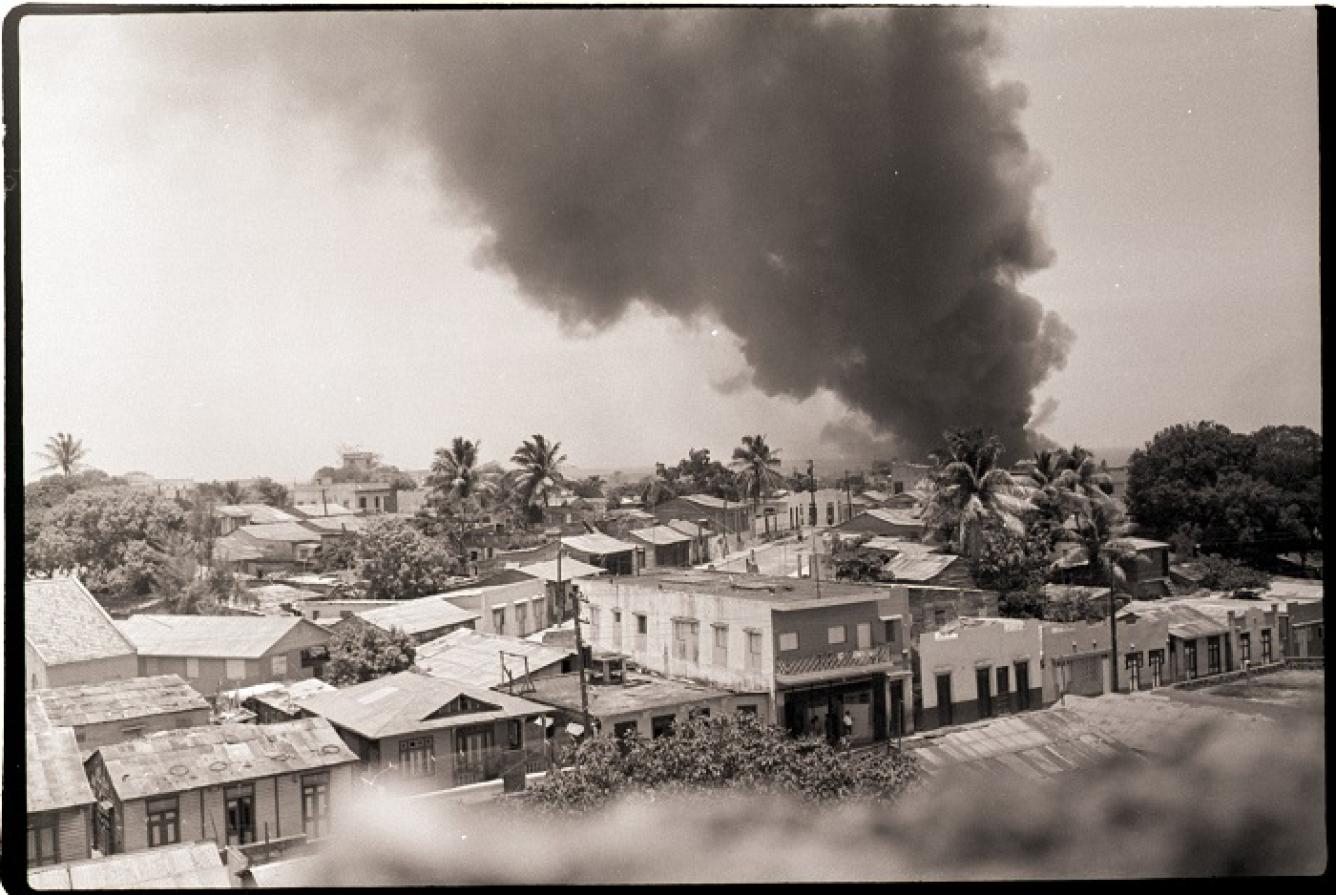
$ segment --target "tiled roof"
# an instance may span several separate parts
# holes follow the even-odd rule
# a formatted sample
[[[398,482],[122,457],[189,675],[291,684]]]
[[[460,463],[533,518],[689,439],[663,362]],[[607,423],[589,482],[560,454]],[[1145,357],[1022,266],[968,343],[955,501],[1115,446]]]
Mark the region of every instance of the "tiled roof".
[[[26,640],[47,665],[53,665],[134,654],[134,646],[114,625],[109,615],[77,579],[73,578],[27,579],[24,590],[24,626]]]
[[[463,629],[452,632],[416,648],[415,663],[423,673],[452,680],[479,688],[491,688],[507,683],[502,671],[502,661],[515,678],[523,675],[527,669],[531,675],[571,657],[573,652],[518,638]]]
[[[659,546],[666,546],[678,543],[688,543],[693,540],[692,536],[681,532],[667,525],[657,525],[631,531],[626,534],[648,545]]]
[[[632,551],[636,549],[635,545],[624,542],[604,534],[595,532],[588,534],[566,537],[561,538],[561,543],[570,549],[593,555],[606,555]]]
[[[160,732],[96,750],[104,762],[113,788],[122,801],[345,764],[358,760],[327,721],[321,718],[304,718],[295,721],[264,725],[215,725]]]
[[[252,524],[240,526],[239,530],[256,539],[299,543],[306,542],[318,543],[321,539],[321,534],[296,521],[261,524]]]
[[[53,866],[29,869],[27,878],[30,887],[40,890],[128,889],[231,888],[233,880],[214,842],[193,842],[83,860]]]
[[[450,625],[460,625],[480,618],[480,613],[463,609],[451,602],[448,598],[457,594],[439,594],[431,596],[402,601],[395,604],[357,612],[358,617],[383,629],[398,628],[410,636]]]
[[[80,749],[73,729],[68,727],[56,727],[43,730],[30,730],[26,732],[26,752],[25,756],[27,811],[32,812],[53,810],[91,804],[95,799],[84,770]]]
[[[302,707],[341,727],[372,739],[509,718],[547,713],[547,707],[517,697],[409,671],[334,691],[316,694],[303,700]],[[462,696],[496,708],[442,715],[443,709]]]
[[[209,709],[209,705],[198,692],[176,674],[148,676],[97,684],[85,684],[31,691],[27,696],[28,701],[39,704],[50,725],[74,727],[200,709]]]
[[[115,623],[143,656],[214,658],[260,658],[295,627],[304,626],[322,634],[327,633],[298,616],[205,616],[183,615],[135,615]]]

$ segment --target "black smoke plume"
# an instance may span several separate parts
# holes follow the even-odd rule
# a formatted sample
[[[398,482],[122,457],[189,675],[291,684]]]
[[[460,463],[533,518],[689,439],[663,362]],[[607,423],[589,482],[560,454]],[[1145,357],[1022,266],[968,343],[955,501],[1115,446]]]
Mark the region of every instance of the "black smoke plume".
[[[361,104],[360,126],[373,141],[392,129],[429,148],[442,191],[490,233],[480,257],[513,274],[525,295],[572,325],[608,326],[636,300],[685,320],[708,313],[739,335],[754,384],[768,394],[804,397],[828,387],[912,452],[929,450],[949,426],[982,425],[1000,434],[1014,457],[1024,451],[1035,386],[1064,364],[1071,331],[1016,285],[1053,258],[1034,220],[1032,195],[1041,173],[1017,121],[1026,93],[1019,84],[990,82],[988,63],[996,51],[985,10],[906,9],[886,10],[739,9],[623,11],[498,10],[384,14],[388,27],[360,29],[357,44],[314,79],[321,97],[343,110]]]

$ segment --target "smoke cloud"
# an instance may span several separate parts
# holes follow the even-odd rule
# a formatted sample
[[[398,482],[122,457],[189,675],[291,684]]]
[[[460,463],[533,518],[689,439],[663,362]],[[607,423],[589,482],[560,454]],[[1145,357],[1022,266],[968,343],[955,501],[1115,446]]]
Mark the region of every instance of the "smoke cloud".
[[[1072,332],[1017,283],[1053,258],[1034,218],[1033,195],[1041,170],[1017,122],[1027,97],[1021,84],[991,82],[987,64],[997,51],[985,10],[910,9],[841,11],[736,9],[627,11],[468,11],[384,15],[389,27],[358,30],[356,45],[314,61],[309,54],[291,56],[317,100],[353,117],[367,142],[403,135],[429,151],[442,194],[488,233],[479,260],[513,275],[524,295],[574,328],[607,327],[637,301],[683,320],[708,314],[738,334],[754,385],[768,394],[804,398],[826,387],[911,451],[926,452],[949,426],[981,425],[998,432],[1014,457],[1024,449],[1035,387],[1064,364]]]

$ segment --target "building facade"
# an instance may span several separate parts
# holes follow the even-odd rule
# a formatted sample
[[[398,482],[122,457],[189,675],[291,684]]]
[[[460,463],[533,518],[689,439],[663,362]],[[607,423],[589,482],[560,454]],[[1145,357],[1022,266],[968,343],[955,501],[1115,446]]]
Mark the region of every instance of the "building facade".
[[[1042,707],[1041,648],[1040,623],[1035,619],[961,618],[951,624],[918,636],[916,653],[918,690],[916,701],[916,725],[921,729],[931,729]]]

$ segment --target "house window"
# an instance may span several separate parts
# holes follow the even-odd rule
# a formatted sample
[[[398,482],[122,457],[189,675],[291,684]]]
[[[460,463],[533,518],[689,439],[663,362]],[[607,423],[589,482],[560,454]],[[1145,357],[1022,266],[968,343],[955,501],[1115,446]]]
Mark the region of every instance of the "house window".
[[[287,655],[277,655],[272,658],[272,671],[273,675],[281,677],[286,675],[288,671]]]
[[[885,632],[885,638],[888,644],[897,644],[900,640],[901,620],[897,618],[895,619],[888,619],[884,620]]]
[[[185,674],[188,679],[196,679],[200,678],[200,671],[199,660],[196,658],[188,658],[185,660],[186,670]]]
[[[330,826],[329,791],[329,778],[327,773],[302,776],[302,813],[303,829],[308,839],[313,839],[329,832]]]
[[[1165,657],[1164,650],[1148,650],[1148,662],[1151,674],[1151,687],[1158,687],[1162,685],[1163,679],[1163,668]]]
[[[833,502],[827,502],[826,507],[826,512],[827,524],[833,524],[835,520],[835,510]]]
[[[799,640],[797,632],[789,632],[779,634],[779,647],[781,651],[788,651],[797,650],[799,645]]]
[[[399,746],[400,775],[409,778],[429,777],[435,775],[434,739],[431,735],[402,739]]]
[[[612,627],[612,643],[614,650],[620,650],[622,645],[622,613],[620,609],[611,609]]]
[[[758,631],[747,631],[747,644],[748,648],[747,659],[747,666],[749,670],[758,670],[761,668],[762,650],[762,634]]]
[[[699,641],[699,627],[698,622],[691,620],[673,620],[674,654],[675,658],[682,659],[692,662],[698,661]]]
[[[864,650],[871,648],[871,623],[859,623],[856,627],[856,639],[857,649]]]
[[[905,483],[901,481],[896,481],[893,485],[893,493],[897,495],[904,493]]]
[[[598,642],[601,638],[601,610],[595,606],[590,606],[589,610],[590,618],[590,638],[591,642]]]
[[[635,646],[637,650],[644,651],[647,647],[647,632],[648,624],[646,615],[638,613],[634,615],[636,625]]]
[[[713,661],[715,665],[728,666],[728,625],[713,625]]]
[[[244,680],[246,677],[246,663],[244,659],[226,659],[225,675],[230,680]]]
[[[1239,635],[1240,658],[1241,662],[1249,662],[1251,659],[1251,645],[1249,632],[1244,632]]]
[[[934,621],[936,626],[940,627],[945,625],[947,621],[947,610],[943,607],[934,607]]]
[[[523,723],[521,719],[509,719],[507,723],[507,736],[508,748],[513,750],[521,748],[523,744]]]
[[[1125,667],[1130,687],[1134,691],[1140,689],[1140,672],[1143,662],[1143,657],[1141,653],[1128,653],[1125,658]]]
[[[1263,664],[1272,662],[1272,642],[1271,631],[1268,627],[1261,631],[1262,655],[1262,660]]]
[[[656,716],[651,719],[651,730],[652,738],[658,738],[672,735],[675,721],[675,715],[670,714],[666,715]]]
[[[1219,636],[1208,638],[1208,674],[1218,674],[1221,670],[1221,646]]]
[[[1184,661],[1186,673],[1186,679],[1191,680],[1197,678],[1197,649],[1195,641],[1185,642],[1184,655]]]
[[[492,611],[493,624],[494,632],[498,634],[505,634],[505,609],[502,607]]]
[[[28,853],[27,863],[29,867],[40,866],[59,863],[59,856],[58,813],[47,813],[29,814],[27,824]]]
[[[995,669],[998,703],[997,707],[999,713],[1007,713],[1011,708],[1012,703],[1010,681],[1010,668],[1006,666],[999,666]]]
[[[243,845],[255,841],[254,790],[253,783],[226,786],[225,792],[226,812],[226,840],[228,845]]]
[[[359,509],[367,509],[367,499],[364,497],[358,498]]]
[[[828,644],[835,645],[843,645],[846,641],[847,633],[845,625],[828,626]]]
[[[148,842],[149,848],[180,843],[180,824],[178,798],[172,795],[171,797],[149,799],[146,803]]]

